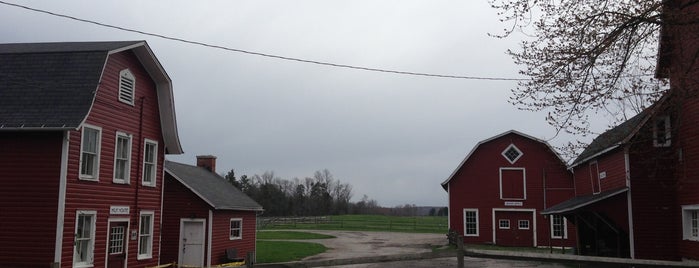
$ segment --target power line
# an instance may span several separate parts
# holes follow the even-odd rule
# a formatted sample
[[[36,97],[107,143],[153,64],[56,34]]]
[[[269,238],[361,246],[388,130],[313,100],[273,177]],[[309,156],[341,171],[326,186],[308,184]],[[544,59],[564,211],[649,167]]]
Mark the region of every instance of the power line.
[[[458,79],[479,80],[504,81],[521,81],[530,79],[518,78],[494,77],[466,76],[428,73],[392,70],[359,66],[320,61],[297,58],[245,50],[216,45],[169,36],[128,28],[108,24],[67,15],[30,7],[18,4],[0,1],[1,4],[59,17],[100,26],[119,30],[129,32],[185,43],[212,48],[228,51],[241,53],[283,60],[299,62],[334,67],[386,73],[430,77]]]

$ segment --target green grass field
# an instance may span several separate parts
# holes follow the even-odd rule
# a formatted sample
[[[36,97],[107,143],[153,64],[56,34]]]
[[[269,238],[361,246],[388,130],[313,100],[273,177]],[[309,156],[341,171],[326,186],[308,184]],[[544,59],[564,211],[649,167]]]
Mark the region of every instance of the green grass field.
[[[257,239],[264,240],[296,240],[317,239],[324,239],[335,238],[334,236],[314,233],[293,231],[261,231],[257,233]]]
[[[263,230],[296,229],[321,230],[346,230],[369,231],[385,231],[398,232],[421,233],[447,233],[447,217],[422,216],[418,217],[385,216],[383,215],[342,215],[340,216],[314,217],[292,218],[261,218],[260,224],[258,224],[258,229]]]
[[[327,250],[324,245],[314,243],[283,241],[277,241],[259,240],[257,243],[257,263],[271,263],[295,261],[303,259],[305,257],[322,253]]]

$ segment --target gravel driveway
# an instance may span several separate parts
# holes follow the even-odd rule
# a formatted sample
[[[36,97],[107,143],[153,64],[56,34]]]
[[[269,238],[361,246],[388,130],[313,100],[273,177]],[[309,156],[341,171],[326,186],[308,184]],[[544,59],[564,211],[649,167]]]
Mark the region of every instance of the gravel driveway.
[[[321,244],[328,248],[326,252],[316,255],[308,257],[302,260],[326,260],[376,256],[389,255],[431,252],[433,246],[444,246],[448,243],[445,234],[422,234],[387,232],[345,231],[308,230],[308,232],[330,235],[337,237],[330,239],[324,239],[302,240],[304,242],[312,242]]]

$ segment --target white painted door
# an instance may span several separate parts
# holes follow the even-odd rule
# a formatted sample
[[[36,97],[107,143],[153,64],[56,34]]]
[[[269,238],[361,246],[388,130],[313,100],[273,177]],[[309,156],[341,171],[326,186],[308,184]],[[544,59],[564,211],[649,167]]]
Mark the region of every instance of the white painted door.
[[[205,239],[204,228],[205,224],[204,220],[196,220],[194,221],[182,220],[180,239],[180,247],[179,264],[198,267],[204,267],[204,246]]]

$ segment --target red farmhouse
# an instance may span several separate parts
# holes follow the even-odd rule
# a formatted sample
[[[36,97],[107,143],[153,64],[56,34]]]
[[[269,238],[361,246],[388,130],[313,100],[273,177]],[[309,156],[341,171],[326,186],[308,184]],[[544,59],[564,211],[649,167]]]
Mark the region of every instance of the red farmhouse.
[[[478,143],[442,185],[449,195],[449,228],[464,236],[464,243],[479,244],[483,243],[507,246],[522,246],[535,247],[540,246],[573,247],[575,239],[574,228],[560,216],[546,217],[538,214],[544,209],[567,199],[574,195],[572,178],[565,165],[558,155],[546,142],[516,131],[511,130]]]
[[[164,197],[161,258],[162,263],[175,262],[181,265],[187,265],[197,267],[206,267],[231,262],[227,257],[252,258],[245,261],[254,261],[254,255],[256,243],[256,214],[263,211],[261,206],[228,182],[215,172],[216,158],[212,156],[197,156],[197,167],[168,161],[165,162],[165,190]],[[227,250],[235,250],[235,256],[227,256]]]
[[[699,96],[699,69],[696,56],[699,50],[699,25],[692,23],[699,15],[699,4],[674,0],[663,2],[666,23],[662,29],[657,75],[661,78],[669,78],[671,88],[660,101],[636,116],[597,137],[572,164],[576,188],[576,197],[547,210],[544,214],[563,215],[577,222],[580,254],[589,255],[617,256],[644,259],[678,260],[683,259],[699,260]]]
[[[142,41],[124,42],[0,44],[0,158],[0,267],[140,267],[157,265],[160,240],[161,200],[164,154],[182,154],[177,132],[171,81],[147,44]]]

